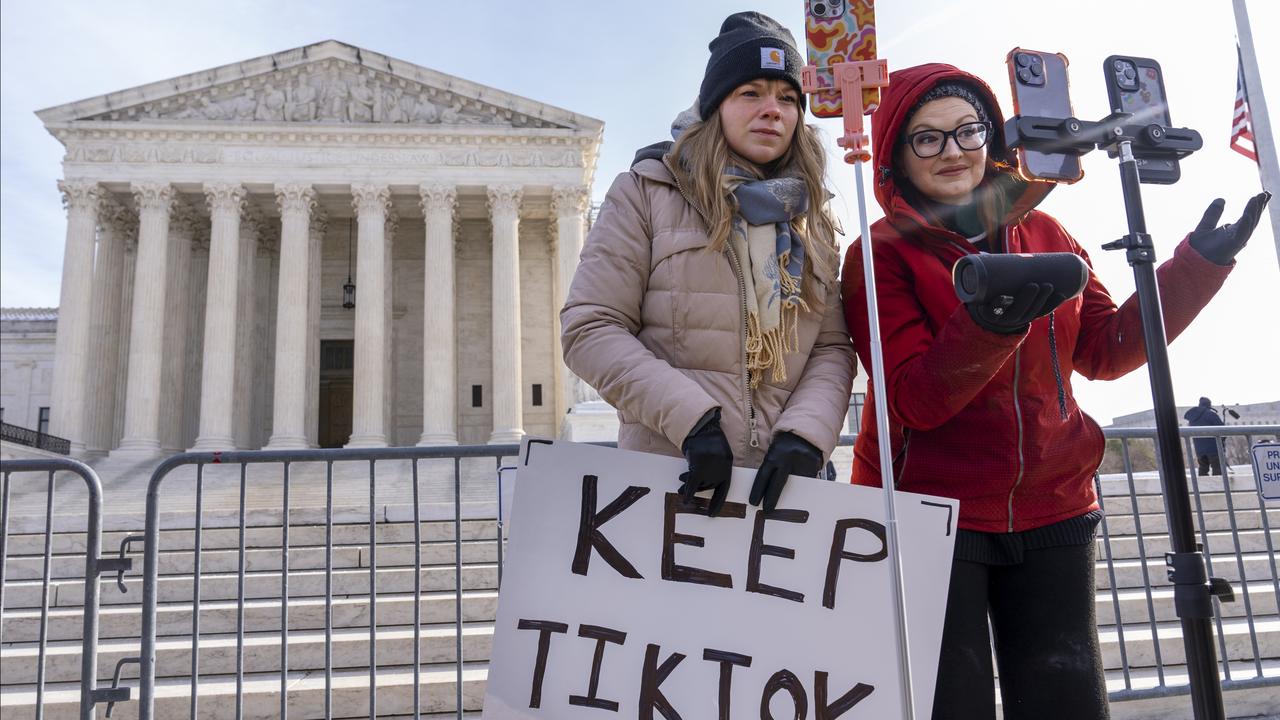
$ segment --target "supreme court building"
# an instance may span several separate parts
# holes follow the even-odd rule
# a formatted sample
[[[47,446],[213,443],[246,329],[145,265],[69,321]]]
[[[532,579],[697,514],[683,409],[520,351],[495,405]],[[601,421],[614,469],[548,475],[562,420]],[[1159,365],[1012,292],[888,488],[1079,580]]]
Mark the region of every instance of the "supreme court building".
[[[332,40],[39,111],[43,124],[66,148],[60,187],[67,211],[66,247],[57,322],[48,432],[71,440],[73,454],[134,462],[188,449],[202,450],[514,442],[526,434],[556,436],[578,390],[560,359],[558,314],[583,241],[602,122]]]

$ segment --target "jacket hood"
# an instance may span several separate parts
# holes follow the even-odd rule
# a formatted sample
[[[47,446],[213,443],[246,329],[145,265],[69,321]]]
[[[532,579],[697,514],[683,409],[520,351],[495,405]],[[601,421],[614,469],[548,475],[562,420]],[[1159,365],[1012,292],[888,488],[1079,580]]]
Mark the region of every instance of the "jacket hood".
[[[980,202],[990,203],[991,211],[1001,225],[1016,221],[1037,206],[1053,187],[1052,183],[1025,181],[1018,177],[1004,142],[1004,118],[995,95],[982,79],[948,64],[930,63],[891,72],[889,85],[882,93],[881,102],[872,116],[872,140],[875,174],[875,196],[890,223],[904,229],[930,225],[929,220],[908,201],[895,176],[894,163],[896,141],[909,114],[923,95],[944,80],[960,80],[970,84],[986,103],[991,116],[993,136],[988,146],[988,165],[986,174],[976,193]]]

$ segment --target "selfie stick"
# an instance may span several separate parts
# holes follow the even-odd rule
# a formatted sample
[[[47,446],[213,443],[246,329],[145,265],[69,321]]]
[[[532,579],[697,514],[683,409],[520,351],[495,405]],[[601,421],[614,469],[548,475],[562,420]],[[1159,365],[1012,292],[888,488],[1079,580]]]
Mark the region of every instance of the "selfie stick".
[[[1129,232],[1127,236],[1101,246],[1107,250],[1124,249],[1135,276],[1157,431],[1160,473],[1169,521],[1172,551],[1165,554],[1168,576],[1173,583],[1176,614],[1181,621],[1195,720],[1222,720],[1225,716],[1211,624],[1214,615],[1212,597],[1224,601],[1234,600],[1231,587],[1225,580],[1209,577],[1201,547],[1197,545],[1182,454],[1159,291],[1154,268],[1155,258],[1154,245],[1146,229],[1140,189],[1139,159],[1179,159],[1202,147],[1201,137],[1195,130],[1132,123],[1132,114],[1116,113],[1099,122],[1086,122],[1071,118],[1014,117],[1005,125],[1009,147],[1020,145],[1040,151],[1081,155],[1096,147],[1117,154]]]
[[[907,720],[915,719],[902,570],[894,495],[893,465],[887,412],[883,357],[881,345],[872,246],[866,215],[866,204],[862,164],[871,159],[869,135],[864,134],[862,88],[882,88],[888,85],[887,61],[877,60],[837,63],[830,65],[842,97],[844,134],[836,143],[846,150],[845,161],[854,165],[856,180],[865,286],[868,312],[874,403],[879,440],[879,456],[885,505],[887,558],[890,562],[897,651],[899,662],[901,717]],[[802,69],[802,89],[810,94],[829,89],[818,86],[816,65],[809,65]]]

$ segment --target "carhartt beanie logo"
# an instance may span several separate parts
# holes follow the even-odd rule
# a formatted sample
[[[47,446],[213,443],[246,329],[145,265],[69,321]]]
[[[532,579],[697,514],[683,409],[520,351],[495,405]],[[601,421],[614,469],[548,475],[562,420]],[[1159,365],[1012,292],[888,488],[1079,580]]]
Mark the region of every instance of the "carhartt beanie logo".
[[[701,118],[709,117],[732,90],[743,83],[759,78],[775,78],[789,81],[799,94],[800,109],[804,110],[806,99],[801,89],[800,74],[803,62],[791,32],[773,19],[758,12],[739,12],[726,18],[721,27],[720,34],[709,43],[711,53],[699,94],[698,105]]]

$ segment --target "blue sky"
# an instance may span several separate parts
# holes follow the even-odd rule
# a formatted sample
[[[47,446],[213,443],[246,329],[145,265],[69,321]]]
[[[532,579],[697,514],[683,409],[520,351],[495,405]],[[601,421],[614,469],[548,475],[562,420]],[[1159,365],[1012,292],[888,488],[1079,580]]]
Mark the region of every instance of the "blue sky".
[[[60,176],[61,146],[40,126],[35,110],[332,38],[590,116],[607,123],[593,193],[598,200],[638,147],[666,137],[668,122],[696,96],[707,55],[706,46],[727,14],[741,9],[760,9],[791,27],[801,41],[803,0],[756,2],[687,1],[478,3],[429,1],[297,2],[226,0],[219,2],[3,2],[0,6],[0,303],[7,307],[57,305],[65,224],[55,183]],[[1107,113],[1101,61],[1113,52],[1152,57],[1163,65],[1175,123],[1200,130],[1206,148],[1184,162],[1181,183],[1143,188],[1148,224],[1162,259],[1196,223],[1211,198],[1227,198],[1226,219],[1235,219],[1247,197],[1261,189],[1253,163],[1227,149],[1236,70],[1234,17],[1228,0],[1197,3],[1164,3],[1165,12],[1139,0],[957,3],[944,0],[880,0],[877,7],[880,53],[894,69],[928,61],[950,62],[986,78],[1011,112],[1004,56],[1014,46],[1064,53],[1070,58],[1076,115],[1094,119]],[[1171,350],[1175,395],[1182,405],[1208,394],[1215,402],[1246,403],[1280,399],[1276,312],[1280,304],[1280,264],[1265,217],[1225,288]],[[1121,254],[1100,251],[1100,245],[1126,232],[1115,163],[1096,153],[1085,159],[1086,180],[1055,192],[1044,205],[1090,252],[1097,271],[1119,302],[1133,292],[1133,277]],[[1100,384],[1074,378],[1081,405],[1106,425],[1111,417],[1151,407],[1146,373],[1140,370],[1119,381]],[[1280,111],[1280,52],[1262,30],[1280,27],[1278,3],[1250,0],[1249,8],[1273,115]],[[836,211],[853,236],[859,223],[851,170],[836,159],[831,172]],[[820,121],[830,138],[839,131],[838,121]],[[870,221],[882,214],[872,201]]]

